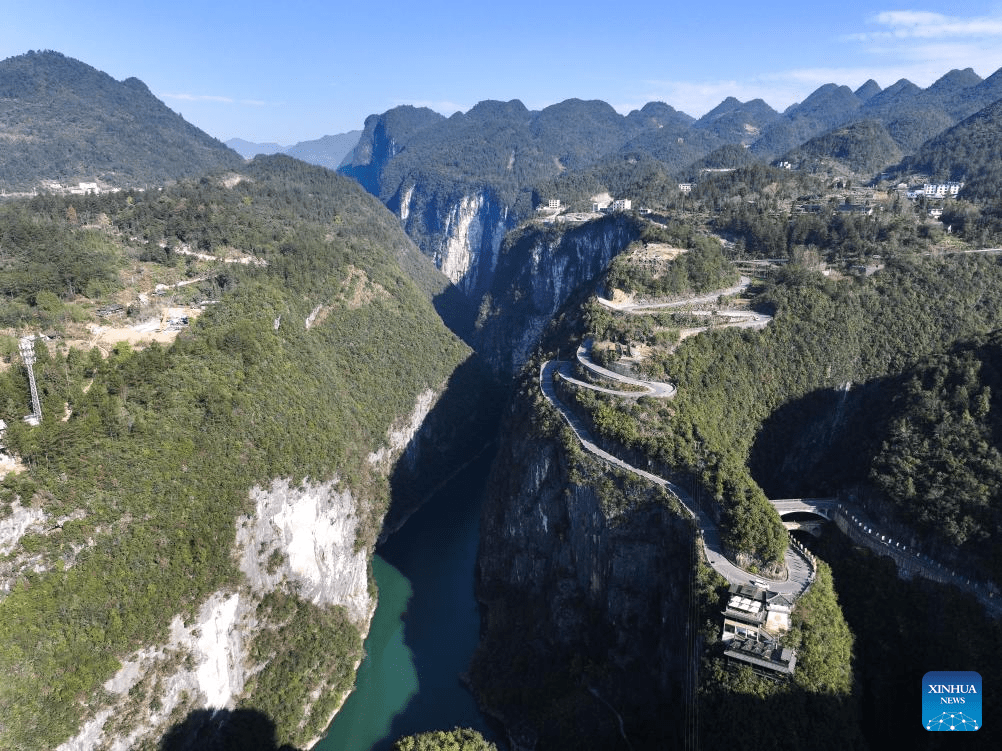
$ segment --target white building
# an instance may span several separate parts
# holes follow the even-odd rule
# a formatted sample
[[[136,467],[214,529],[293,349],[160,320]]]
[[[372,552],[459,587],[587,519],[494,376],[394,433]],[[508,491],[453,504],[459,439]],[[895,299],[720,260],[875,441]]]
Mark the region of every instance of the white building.
[[[791,623],[790,619],[793,603],[786,596],[757,587],[744,585],[731,585],[726,608],[723,612],[722,642],[741,637],[761,641],[767,641],[790,629]]]
[[[80,182],[76,188],[70,188],[69,192],[74,195],[99,194],[100,192],[100,188],[96,182]]]
[[[964,182],[947,182],[949,183],[929,184],[931,183],[924,184],[922,194],[929,198],[941,199],[950,196],[955,197],[964,186]]]
[[[609,207],[612,212],[623,211],[628,211],[632,209],[632,201],[629,199],[615,199]]]

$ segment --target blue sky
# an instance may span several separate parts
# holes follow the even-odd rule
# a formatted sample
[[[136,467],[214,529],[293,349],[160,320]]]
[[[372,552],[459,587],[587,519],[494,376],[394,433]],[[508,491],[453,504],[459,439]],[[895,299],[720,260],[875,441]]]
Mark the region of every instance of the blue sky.
[[[624,113],[656,100],[698,117],[730,95],[744,101],[760,97],[780,111],[829,81],[856,88],[871,77],[885,88],[903,77],[925,87],[953,68],[972,68],[984,78],[1002,67],[1002,2],[863,1],[816,4],[775,0],[766,3],[630,1],[595,3],[511,0],[507,3],[443,0],[374,3],[297,0],[269,3],[193,0],[152,3],[141,0],[4,0],[0,25],[0,60],[33,50],[55,49],[121,79],[136,76],[170,107],[215,137],[291,143],[361,128],[366,116],[402,104],[424,105],[448,115],[487,99],[519,99],[533,110],[573,97],[605,100]]]

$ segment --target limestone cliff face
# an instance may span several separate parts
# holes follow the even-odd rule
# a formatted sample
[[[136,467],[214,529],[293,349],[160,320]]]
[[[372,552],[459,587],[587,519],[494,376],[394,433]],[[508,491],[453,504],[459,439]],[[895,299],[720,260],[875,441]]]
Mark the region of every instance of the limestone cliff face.
[[[666,747],[680,719],[691,559],[691,537],[687,524],[658,502],[656,489],[637,485],[573,450],[569,453],[553,435],[557,419],[538,417],[530,386],[518,399],[507,421],[483,512],[478,567],[478,595],[485,607],[485,632],[471,672],[473,684],[486,708],[504,722],[516,746],[529,748],[613,748],[622,738],[621,726],[634,748]]]
[[[437,185],[408,179],[387,202],[388,207],[399,217],[406,232],[435,263],[445,276],[470,299],[477,299],[490,287],[505,234],[515,225],[514,211],[492,189],[474,186],[450,186],[443,188]]]
[[[400,220],[408,235],[445,275],[471,299],[478,299],[489,289],[503,237],[517,223],[511,197],[505,198],[483,180],[461,175],[446,178],[436,172],[437,167],[425,167],[398,163],[393,158],[409,146],[421,150],[421,144],[414,145],[421,133],[440,123],[444,118],[428,110],[400,107],[378,116],[371,116],[349,162],[341,171],[357,179],[369,192],[378,197]],[[431,149],[429,158],[434,158],[435,150]]]
[[[510,236],[502,247],[491,289],[483,298],[477,323],[477,348],[497,372],[510,375],[515,373],[527,360],[547,324],[570,297],[584,286],[589,290],[592,283],[605,269],[612,258],[627,247],[640,233],[639,223],[629,215],[618,214],[566,229],[535,226]]]
[[[449,279],[471,299],[478,299],[489,288],[501,243],[505,235],[515,224],[515,213],[506,199],[483,181],[458,178],[445,179],[432,168],[427,169],[395,163],[394,158],[424,131],[441,122],[444,118],[428,110],[400,107],[378,116],[370,116],[360,140],[343,172],[354,177],[371,193],[379,198],[398,218],[409,236]]]
[[[361,529],[368,507],[373,501],[339,481],[293,483],[278,477],[269,486],[250,489],[253,512],[238,519],[233,554],[242,574],[242,583],[213,593],[202,606],[196,620],[187,624],[180,614],[170,615],[169,641],[140,649],[123,661],[117,673],[104,686],[106,699],[77,735],[60,745],[57,751],[86,751],[97,748],[121,750],[153,746],[178,717],[205,707],[209,711],[237,708],[263,664],[253,649],[256,637],[276,625],[260,619],[262,604],[272,594],[292,595],[321,608],[343,607],[351,623],[364,635],[377,604],[369,589],[370,546]],[[397,463],[408,468],[418,453],[422,429],[440,394],[428,389],[418,396],[411,415],[403,418],[387,432],[385,445],[369,456],[369,463],[388,475]],[[309,702],[319,703],[330,690],[323,676],[302,676],[302,680],[313,680]],[[301,709],[305,718],[314,710],[312,704]]]

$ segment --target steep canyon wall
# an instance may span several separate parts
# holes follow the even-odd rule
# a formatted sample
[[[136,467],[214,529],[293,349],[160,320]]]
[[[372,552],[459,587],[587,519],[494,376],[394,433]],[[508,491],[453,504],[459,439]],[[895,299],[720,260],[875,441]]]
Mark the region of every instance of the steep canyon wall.
[[[483,512],[478,567],[478,596],[485,607],[484,635],[471,671],[473,685],[488,711],[502,719],[516,748],[612,748],[626,736],[635,747],[668,747],[681,720],[686,659],[687,615],[692,583],[692,536],[687,522],[670,511],[658,488],[619,475],[573,448],[572,442],[562,440],[556,419],[527,392],[522,392],[507,417]]]

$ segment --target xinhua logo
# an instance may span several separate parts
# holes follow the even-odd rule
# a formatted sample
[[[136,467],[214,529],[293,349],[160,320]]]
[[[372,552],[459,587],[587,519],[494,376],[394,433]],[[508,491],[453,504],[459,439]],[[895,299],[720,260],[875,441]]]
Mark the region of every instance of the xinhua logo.
[[[922,685],[922,724],[927,731],[978,731],[982,725],[982,679],[979,673],[971,671],[950,672],[926,672]]]

